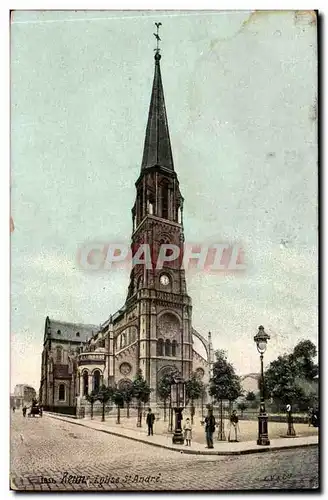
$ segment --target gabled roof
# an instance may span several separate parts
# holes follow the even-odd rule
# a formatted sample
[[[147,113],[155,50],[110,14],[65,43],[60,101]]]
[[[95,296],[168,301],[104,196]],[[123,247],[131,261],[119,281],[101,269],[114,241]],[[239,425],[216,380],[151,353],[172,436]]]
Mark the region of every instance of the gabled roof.
[[[51,338],[55,340],[64,340],[72,342],[81,343],[81,342],[85,343],[87,339],[91,337],[93,333],[96,333],[99,329],[99,325],[88,325],[77,323],[72,323],[54,320],[47,317],[46,322],[48,329],[48,334],[50,334]],[[79,333],[79,335],[76,334]]]
[[[173,159],[170,141],[168,124],[165,105],[163,88],[161,76],[160,63],[161,55],[156,51],[155,58],[155,68],[151,99],[149,111],[141,170],[151,167],[158,166],[166,167],[168,169],[174,171]]]

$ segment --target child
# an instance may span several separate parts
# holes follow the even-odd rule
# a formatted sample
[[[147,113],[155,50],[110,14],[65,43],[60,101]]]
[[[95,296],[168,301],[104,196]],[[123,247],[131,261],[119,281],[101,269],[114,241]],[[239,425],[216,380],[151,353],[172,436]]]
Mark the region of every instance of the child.
[[[191,446],[192,433],[192,429],[190,420],[191,419],[187,418],[185,423],[183,427],[184,433],[184,438],[186,441],[186,446]]]

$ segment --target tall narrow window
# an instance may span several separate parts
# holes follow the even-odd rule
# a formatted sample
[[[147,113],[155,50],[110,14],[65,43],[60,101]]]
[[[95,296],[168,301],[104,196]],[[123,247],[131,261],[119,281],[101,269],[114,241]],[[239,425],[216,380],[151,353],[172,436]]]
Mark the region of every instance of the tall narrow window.
[[[144,214],[144,194],[143,185],[140,189],[139,194],[139,219],[138,223],[140,223],[143,218]]]
[[[170,340],[167,339],[165,342],[165,356],[171,356],[171,345]]]
[[[176,340],[173,340],[172,343],[172,356],[175,357],[177,356],[177,344]]]
[[[59,398],[57,398],[61,401],[65,401],[65,386],[64,384],[60,384],[59,387]]]
[[[161,187],[161,196],[162,214],[162,218],[168,219],[169,205],[168,199],[169,193],[168,184],[165,182]]]
[[[56,363],[62,363],[62,347],[58,346],[56,348]]]
[[[96,392],[98,392],[100,387],[100,371],[98,370],[96,370],[93,375],[93,390]]]
[[[163,339],[158,339],[157,342],[157,356],[163,356],[164,354],[164,343]]]
[[[88,376],[88,372],[83,372],[83,394],[84,396],[88,394],[88,381],[89,377]]]

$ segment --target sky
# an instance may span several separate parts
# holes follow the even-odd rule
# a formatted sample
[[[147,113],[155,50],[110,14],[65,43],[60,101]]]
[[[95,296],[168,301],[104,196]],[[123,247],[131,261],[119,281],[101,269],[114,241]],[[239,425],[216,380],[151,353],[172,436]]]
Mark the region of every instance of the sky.
[[[154,68],[155,22],[161,21],[161,70],[175,167],[184,199],[184,226],[186,242],[202,244],[226,243],[241,245],[245,252],[246,270],[242,273],[210,274],[203,271],[187,273],[187,288],[193,302],[193,326],[206,337],[211,330],[214,349],[224,349],[239,374],[259,371],[259,359],[253,339],[261,323],[271,338],[264,359],[266,365],[280,354],[291,351],[299,340],[310,339],[318,346],[317,201],[317,53],[316,26],[312,13],[290,11],[280,12],[213,12],[15,11],[12,17],[11,36],[11,212],[15,226],[11,239],[11,389],[18,383],[27,383],[39,388],[45,318],[99,325],[125,303],[130,270],[92,272],[81,269],[76,255],[86,242],[129,242],[132,230],[131,211],[135,198],[135,183],[140,170]]]

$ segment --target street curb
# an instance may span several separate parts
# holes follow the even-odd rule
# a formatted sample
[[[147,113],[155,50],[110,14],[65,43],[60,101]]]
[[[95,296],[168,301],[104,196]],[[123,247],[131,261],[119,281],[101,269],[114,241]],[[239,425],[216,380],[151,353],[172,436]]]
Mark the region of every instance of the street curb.
[[[181,453],[182,454],[207,455],[215,456],[216,455],[223,456],[255,454],[258,453],[271,452],[279,450],[286,450],[318,446],[319,443],[310,443],[297,445],[277,446],[266,446],[262,448],[254,448],[242,450],[230,451],[204,451],[188,449],[186,450],[167,445],[157,443],[136,437],[123,435],[111,430],[103,429],[98,429],[90,427],[73,419],[69,420],[50,414],[45,414],[51,418],[52,418],[87,428],[92,430],[101,432],[125,439],[129,439],[135,441],[152,446],[158,447]]]

